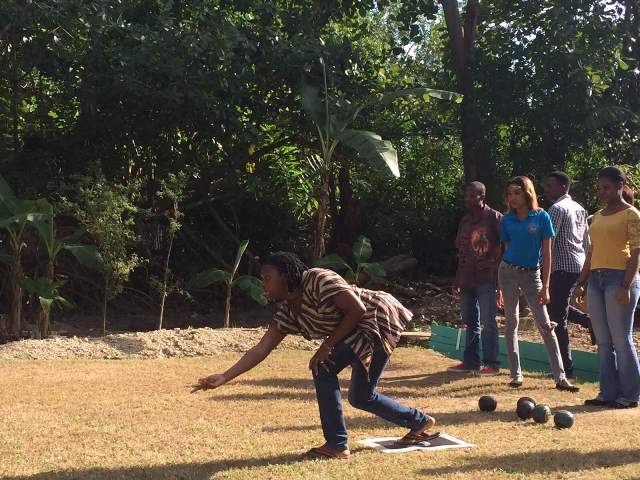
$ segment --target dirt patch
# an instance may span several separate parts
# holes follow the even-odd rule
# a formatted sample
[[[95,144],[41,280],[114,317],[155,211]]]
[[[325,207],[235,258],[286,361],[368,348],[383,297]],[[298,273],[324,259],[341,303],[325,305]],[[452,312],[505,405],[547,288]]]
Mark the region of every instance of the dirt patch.
[[[44,340],[24,340],[0,345],[0,359],[109,359],[186,357],[209,356],[232,352],[245,352],[257,343],[265,332],[265,328],[238,328],[232,329],[188,328],[107,335],[103,337],[55,337]],[[298,350],[311,350],[317,348],[319,342],[306,340],[297,336],[287,336],[279,347],[283,349]]]
[[[98,320],[79,316],[62,322],[56,322],[56,330],[64,334],[45,340],[26,340],[0,345],[0,359],[51,359],[56,358],[77,359],[81,358],[104,359],[184,357],[209,356],[230,352],[244,352],[257,343],[265,331],[264,327],[273,313],[274,306],[233,311],[234,324],[248,328],[191,328],[219,323],[217,316],[181,311],[169,316],[167,325],[184,327],[131,333],[118,333],[105,336],[96,336]],[[408,329],[413,331],[429,330],[433,322],[456,327],[460,318],[459,299],[451,295],[447,280],[433,277],[425,281],[415,281],[374,286],[370,288],[385,290],[394,295],[415,314]],[[570,323],[569,328],[570,342],[573,349],[587,351],[596,351],[587,329]],[[143,326],[151,328],[155,320],[153,316],[130,315],[112,320],[109,326],[124,329]],[[519,329],[519,339],[540,343],[542,339],[531,316],[523,314]],[[280,348],[296,350],[312,350],[319,344],[296,336],[287,336]],[[500,333],[504,334],[504,316],[499,314],[497,319]],[[635,330],[633,334],[636,345],[640,344],[640,331]]]

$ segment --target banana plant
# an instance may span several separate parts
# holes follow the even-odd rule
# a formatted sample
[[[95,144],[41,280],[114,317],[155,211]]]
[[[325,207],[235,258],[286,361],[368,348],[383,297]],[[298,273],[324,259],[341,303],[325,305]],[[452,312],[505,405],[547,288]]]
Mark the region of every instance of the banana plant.
[[[319,267],[332,269],[339,273],[343,274],[344,278],[349,282],[357,285],[361,279],[362,272],[375,276],[384,277],[386,273],[382,263],[374,262],[369,262],[373,252],[372,246],[370,240],[364,236],[359,236],[351,247],[356,268],[354,269],[348,262],[338,255],[332,254],[323,257],[315,262],[314,266]]]
[[[9,312],[9,324],[6,329],[12,336],[17,336],[21,329],[23,288],[41,298],[42,309],[38,321],[38,335],[44,339],[49,333],[50,308],[43,308],[47,302],[62,302],[57,293],[62,284],[55,279],[55,263],[57,255],[63,250],[67,250],[76,257],[81,264],[100,271],[102,260],[95,246],[78,244],[77,239],[84,232],[81,230],[66,239],[57,239],[55,233],[54,211],[52,205],[44,199],[32,200],[19,200],[0,174],[0,229],[6,230],[9,243],[9,249],[0,253],[0,261],[8,265],[10,274],[9,276],[11,305]],[[45,276],[38,279],[27,279],[23,274],[21,259],[25,246],[24,238],[28,228],[34,228],[39,234],[44,244],[47,255],[47,264]]]
[[[393,176],[400,177],[397,153],[392,143],[373,132],[348,128],[367,109],[382,107],[392,104],[397,99],[410,96],[419,96],[428,101],[430,97],[461,102],[462,96],[453,92],[428,88],[414,88],[389,92],[356,105],[348,100],[332,97],[328,90],[326,67],[324,59],[319,58],[323,76],[324,101],[321,97],[319,88],[304,83],[301,88],[301,99],[302,105],[314,124],[318,136],[323,163],[319,173],[319,185],[315,193],[317,199],[318,207],[315,219],[312,259],[316,260],[323,256],[325,249],[324,240],[329,202],[329,179],[332,168],[333,156],[336,149],[341,143],[357,152],[358,156],[370,162],[386,166]]]
[[[50,325],[50,308],[44,308],[44,301],[51,302],[49,306],[55,301],[64,304],[64,299],[57,294],[58,290],[64,283],[56,280],[55,267],[58,255],[64,250],[72,254],[80,264],[99,272],[103,272],[103,260],[95,245],[77,243],[86,230],[81,228],[71,235],[62,239],[57,238],[55,227],[55,219],[53,206],[46,201],[46,214],[40,215],[33,219],[32,224],[39,233],[47,255],[46,271],[44,277],[21,283],[29,292],[38,296],[42,307],[38,321],[38,332],[40,338],[45,338],[49,335]],[[47,291],[49,296],[43,296]]]
[[[229,328],[230,324],[230,315],[232,292],[233,288],[237,287],[253,300],[262,305],[266,304],[266,298],[260,280],[255,277],[247,275],[237,276],[238,267],[243,256],[247,248],[249,241],[245,240],[239,246],[232,269],[228,271],[217,269],[209,269],[199,273],[189,281],[187,287],[191,289],[198,288],[205,288],[218,283],[224,283],[226,287],[226,295],[224,315],[224,328]]]
[[[38,318],[38,328],[41,338],[46,338],[43,336],[43,331],[48,335],[50,313],[53,306],[58,305],[70,308],[74,307],[69,301],[60,295],[59,290],[64,284],[65,280],[51,281],[45,278],[32,279],[27,277],[20,277],[16,280],[24,289],[37,296],[40,304],[42,314]],[[47,321],[46,325],[42,323]]]
[[[25,236],[28,228],[34,221],[41,220],[47,216],[48,203],[44,200],[24,200],[18,199],[3,177],[0,174],[0,228],[6,232],[8,241],[8,248],[0,253],[0,260],[8,266],[9,294],[9,304],[8,321],[6,325],[0,323],[0,334],[7,334],[12,337],[18,338],[21,330],[22,304],[23,290],[17,279],[23,276],[22,257],[25,246]]]

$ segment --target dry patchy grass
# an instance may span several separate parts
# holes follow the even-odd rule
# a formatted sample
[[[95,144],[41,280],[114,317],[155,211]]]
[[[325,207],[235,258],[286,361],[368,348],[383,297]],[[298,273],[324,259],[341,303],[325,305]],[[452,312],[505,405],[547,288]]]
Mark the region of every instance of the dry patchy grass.
[[[103,361],[90,360],[0,361],[0,478],[9,480],[116,479],[247,479],[280,478],[401,479],[422,477],[448,479],[640,479],[640,409],[617,411],[583,408],[582,401],[595,395],[597,386],[586,383],[579,395],[557,392],[549,378],[526,377],[526,387],[517,392],[506,386],[507,377],[470,378],[442,372],[451,361],[431,351],[414,348],[399,348],[381,383],[381,390],[436,416],[442,430],[477,445],[470,449],[388,455],[359,447],[356,440],[375,435],[401,435],[404,430],[345,405],[354,455],[347,461],[299,461],[300,453],[323,442],[312,383],[306,366],[310,351],[276,351],[262,366],[216,391],[190,395],[184,385],[203,374],[223,370],[235,360],[238,354],[184,359]],[[556,408],[568,408],[577,414],[575,427],[567,430],[517,421],[513,409],[518,396],[529,395]],[[488,392],[499,398],[498,410],[489,415],[477,411],[477,397]]]

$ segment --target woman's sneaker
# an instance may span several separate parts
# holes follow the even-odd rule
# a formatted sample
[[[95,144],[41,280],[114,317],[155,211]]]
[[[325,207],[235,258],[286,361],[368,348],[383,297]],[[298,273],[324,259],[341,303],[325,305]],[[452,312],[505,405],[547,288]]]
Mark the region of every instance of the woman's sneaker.
[[[474,370],[467,367],[466,367],[464,363],[460,363],[460,364],[450,367],[446,371],[451,372],[466,373],[473,372]]]
[[[500,373],[499,369],[490,367],[485,367],[481,369],[480,369],[478,373],[481,376],[496,376]]]
[[[556,389],[563,391],[574,392],[579,392],[579,387],[572,385],[566,378],[562,378],[556,385]]]

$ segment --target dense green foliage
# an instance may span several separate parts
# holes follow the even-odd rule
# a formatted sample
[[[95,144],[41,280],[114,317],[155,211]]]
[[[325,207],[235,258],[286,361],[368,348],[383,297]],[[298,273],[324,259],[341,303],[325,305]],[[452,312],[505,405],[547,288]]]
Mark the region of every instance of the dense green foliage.
[[[348,251],[360,234],[370,238],[378,260],[401,252],[417,256],[424,271],[448,274],[454,263],[452,241],[460,211],[460,189],[474,152],[486,152],[478,175],[487,182],[492,203],[501,208],[501,186],[511,174],[530,174],[539,185],[551,169],[564,168],[576,178],[575,194],[592,210],[597,206],[592,186],[596,169],[609,163],[626,164],[633,174],[640,159],[640,8],[636,0],[489,0],[484,2],[325,0],[298,2],[283,0],[4,0],[0,5],[0,172],[19,198],[45,198],[54,205],[61,228],[87,228],[84,241],[96,244],[106,264],[105,277],[83,270],[83,282],[71,275],[77,268],[62,268],[69,278],[60,291],[74,292],[74,304],[87,307],[123,293],[134,291],[153,306],[207,265],[230,271],[229,260],[244,238],[251,241],[239,271],[256,276],[256,257],[278,249],[293,250],[310,260],[326,184],[326,252]],[[350,129],[375,132],[398,152],[400,178],[391,177],[384,162],[369,162],[346,144],[337,145],[329,163],[323,163],[322,134],[302,103],[303,85],[314,87],[320,104],[329,104],[337,116],[388,92],[426,88],[466,93],[460,103],[413,95],[400,97],[381,108],[364,109],[349,125]],[[36,279],[39,262],[46,261],[36,240],[21,232],[35,252],[25,259],[25,274]],[[464,28],[465,63],[460,65],[455,41],[455,20]],[[88,277],[99,290],[106,279],[108,295],[82,290]],[[178,175],[181,186],[168,196],[166,184],[174,182]],[[8,298],[14,285],[7,281],[3,293]]]

